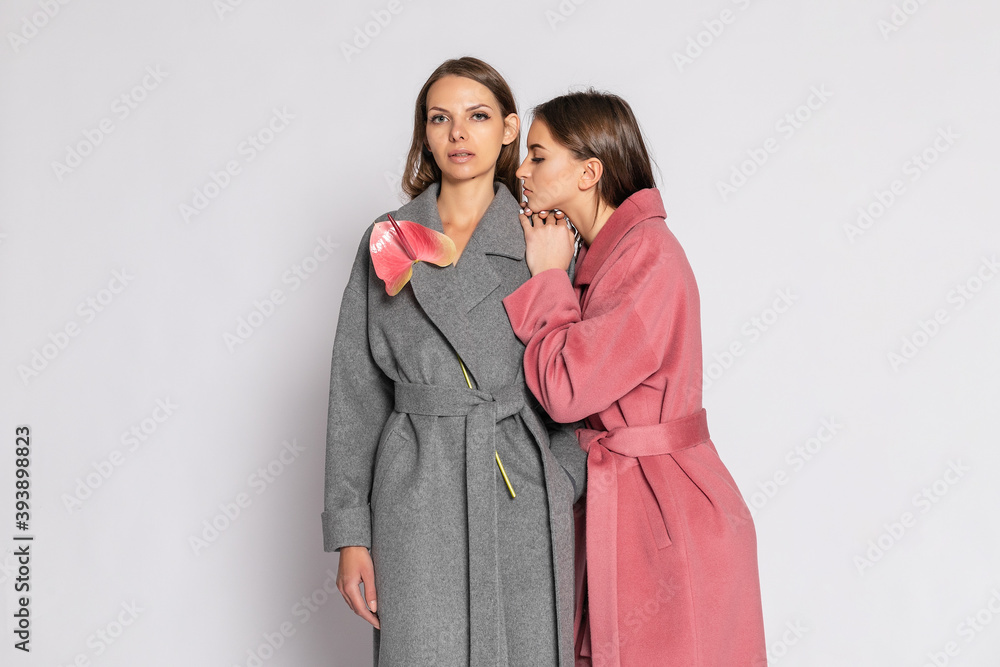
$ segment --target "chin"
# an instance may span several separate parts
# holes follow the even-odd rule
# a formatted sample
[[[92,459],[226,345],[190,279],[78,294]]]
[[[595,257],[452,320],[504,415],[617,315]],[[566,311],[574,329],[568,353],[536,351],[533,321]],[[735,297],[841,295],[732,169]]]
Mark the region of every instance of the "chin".
[[[531,209],[534,212],[545,211],[550,210],[555,207],[545,205],[544,202],[533,196],[529,196],[527,200],[527,207]]]
[[[448,175],[452,180],[459,181],[466,181],[471,180],[485,176],[489,173],[489,168],[483,168],[479,165],[470,164],[458,166],[454,165],[447,165],[451,168],[446,169],[442,169],[442,174]]]

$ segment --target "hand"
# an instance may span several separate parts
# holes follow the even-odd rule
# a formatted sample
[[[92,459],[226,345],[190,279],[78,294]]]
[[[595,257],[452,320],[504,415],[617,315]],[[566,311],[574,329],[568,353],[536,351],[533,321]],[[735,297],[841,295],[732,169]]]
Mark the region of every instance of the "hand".
[[[368,548],[361,546],[345,546],[340,549],[340,557],[337,578],[337,587],[350,608],[376,628],[380,629],[379,621],[376,615],[376,593],[373,564]],[[364,583],[364,597],[361,593],[360,585]]]
[[[527,208],[519,216],[526,242],[526,262],[532,276],[552,268],[567,270],[573,258],[575,247],[575,233],[569,226],[565,214],[560,211],[543,211],[535,213]]]

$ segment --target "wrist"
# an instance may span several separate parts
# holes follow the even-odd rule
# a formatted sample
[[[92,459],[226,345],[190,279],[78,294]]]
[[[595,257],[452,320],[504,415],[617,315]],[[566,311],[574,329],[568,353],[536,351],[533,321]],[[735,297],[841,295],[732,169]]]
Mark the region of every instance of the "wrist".
[[[546,271],[554,269],[558,269],[563,271],[567,271],[569,267],[568,265],[564,266],[554,262],[547,262],[549,263],[544,263],[531,268],[531,272],[532,276],[538,275]]]

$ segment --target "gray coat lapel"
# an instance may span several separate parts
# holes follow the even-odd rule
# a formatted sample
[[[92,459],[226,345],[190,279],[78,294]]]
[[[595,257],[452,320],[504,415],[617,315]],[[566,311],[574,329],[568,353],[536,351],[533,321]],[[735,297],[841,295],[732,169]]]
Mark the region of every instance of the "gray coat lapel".
[[[487,255],[499,255],[523,261],[525,248],[523,233],[517,221],[519,206],[504,185],[495,182],[495,197],[479,222],[457,264],[442,268],[423,262],[416,263],[410,283],[418,303],[458,353],[471,373],[480,377],[489,376],[484,370],[495,362],[483,347],[484,340],[488,340],[497,333],[489,330],[489,324],[470,316],[470,311],[500,287],[502,281]],[[411,220],[443,233],[443,228],[437,207],[438,184],[433,184],[419,196],[398,210],[397,218]],[[505,294],[496,296],[498,302]]]

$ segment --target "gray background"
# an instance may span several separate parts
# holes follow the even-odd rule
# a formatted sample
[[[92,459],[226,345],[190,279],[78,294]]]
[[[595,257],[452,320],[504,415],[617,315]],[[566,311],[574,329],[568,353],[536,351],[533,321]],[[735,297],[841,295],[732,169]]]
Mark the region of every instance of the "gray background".
[[[365,665],[370,657],[370,631],[331,590],[338,557],[322,552],[320,520],[329,357],[341,293],[360,234],[377,215],[398,206],[401,165],[411,134],[412,101],[426,76],[445,58],[473,54],[498,67],[514,88],[522,114],[553,95],[591,84],[629,99],[651,141],[670,225],[689,255],[701,287],[708,409],[714,440],[756,514],[770,664],[791,666],[996,665],[1000,651],[1000,535],[996,533],[999,282],[997,212],[1000,11],[995,3],[725,0],[697,3],[528,1],[483,4],[421,1],[343,3],[235,1],[6,0],[0,8],[0,355],[0,461],[0,603],[4,665],[220,665],[269,665]],[[33,653],[12,650],[14,426],[32,428]],[[874,215],[859,227],[859,207]],[[260,151],[242,143],[258,135]]]

